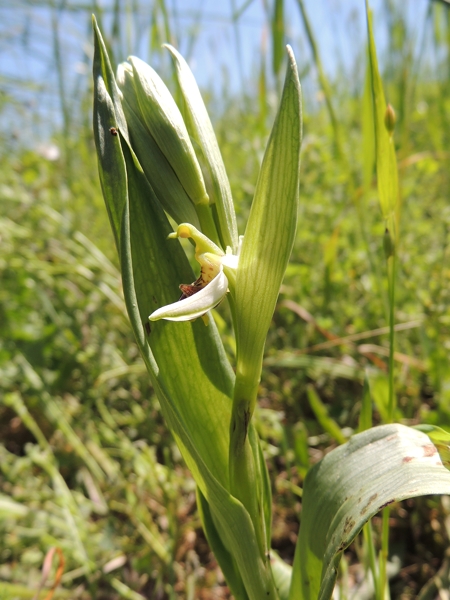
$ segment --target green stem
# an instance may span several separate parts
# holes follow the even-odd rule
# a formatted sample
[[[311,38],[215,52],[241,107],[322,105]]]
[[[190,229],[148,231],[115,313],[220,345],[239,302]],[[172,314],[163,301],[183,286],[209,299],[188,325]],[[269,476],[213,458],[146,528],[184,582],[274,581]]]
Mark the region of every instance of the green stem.
[[[394,422],[396,403],[394,385],[394,358],[395,336],[395,290],[396,268],[396,247],[394,253],[387,258],[388,280],[389,310],[389,381],[388,404],[388,416],[389,422]],[[381,548],[379,564],[379,588],[380,600],[385,600],[385,596],[387,587],[387,576],[386,571],[389,549],[389,526],[390,508],[386,507],[383,511],[382,516],[382,531]]]
[[[395,336],[395,289],[396,267],[396,256],[395,254],[388,259],[388,279],[389,301],[389,385],[388,408],[389,422],[393,422],[394,420],[396,406],[396,402],[394,386],[394,358]]]
[[[379,596],[380,600],[387,600],[388,596],[386,595],[387,587],[387,564],[389,548],[389,529],[390,507],[383,508],[382,517],[382,543],[379,560]]]
[[[364,525],[363,532],[364,538],[366,543],[367,551],[368,549],[369,566],[372,573],[375,591],[375,596],[376,600],[380,600],[379,582],[378,571],[377,573],[376,554],[372,532],[372,522],[371,520]]]
[[[257,393],[259,382],[241,372],[238,359],[238,365],[236,378],[230,427],[229,465],[230,490],[231,494],[241,501],[247,510],[253,523],[262,558],[266,556],[268,550],[265,539],[261,497],[260,496],[260,483],[258,479],[258,470],[248,437],[248,430],[256,402]]]

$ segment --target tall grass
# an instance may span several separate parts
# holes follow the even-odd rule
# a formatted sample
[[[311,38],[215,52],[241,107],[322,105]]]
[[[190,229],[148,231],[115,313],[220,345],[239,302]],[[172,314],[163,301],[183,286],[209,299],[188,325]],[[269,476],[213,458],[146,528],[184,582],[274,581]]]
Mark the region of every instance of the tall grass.
[[[129,330],[98,184],[90,126],[89,79],[68,77],[67,39],[81,46],[91,11],[97,12],[116,61],[139,49],[161,69],[166,68],[157,46],[168,39],[194,51],[205,28],[212,27],[208,13],[197,12],[187,34],[169,3],[155,2],[145,16],[130,3],[103,10],[94,2],[90,7],[44,3],[48,24],[48,71],[59,107],[58,118],[38,123],[24,113],[33,92],[33,79],[23,79],[20,94],[11,77],[3,79],[7,100],[2,100],[0,118],[24,115],[26,136],[4,138],[0,171],[0,540],[0,589],[5,598],[33,598],[48,548],[58,545],[65,559],[65,570],[54,598],[226,598],[230,596],[198,524],[193,484],[164,425]],[[430,3],[417,36],[401,2],[386,2],[375,20],[376,29],[386,27],[388,46],[380,61],[386,95],[398,114],[395,136],[402,202],[402,235],[397,257],[395,305],[395,349],[386,330],[389,291],[384,273],[383,224],[380,216],[375,174],[367,146],[370,130],[363,126],[363,68],[358,90],[325,68],[328,48],[315,27],[309,2],[270,3],[257,38],[268,38],[257,61],[258,76],[248,78],[244,63],[240,77],[245,103],[226,90],[226,83],[211,82],[206,90],[240,218],[246,217],[270,123],[277,80],[279,47],[292,35],[306,50],[302,68],[307,93],[301,197],[302,203],[298,236],[266,347],[266,361],[256,421],[269,464],[274,490],[274,547],[286,560],[292,558],[298,524],[302,481],[310,465],[357,429],[362,406],[372,407],[374,424],[391,418],[409,423],[428,422],[450,428],[450,392],[449,147],[450,18],[445,4]],[[449,539],[443,523],[450,509],[446,500],[426,499],[393,507],[389,521],[392,551],[400,557],[401,567],[391,581],[391,597],[410,597],[435,576]],[[368,544],[355,543],[347,555],[353,572],[363,571],[381,547],[381,520],[377,518]],[[253,3],[235,4],[229,24],[235,50],[243,43],[241,25]],[[57,161],[46,160],[34,140],[36,131],[45,142],[50,137],[61,150]],[[221,306],[215,316],[229,352],[233,353],[228,313]],[[21,44],[30,51],[37,50],[23,28]],[[354,61],[365,65],[365,48],[355,48]],[[20,9],[24,22],[36,14],[25,3]],[[289,22],[304,22],[298,32],[289,30]],[[424,547],[430,548],[437,561],[431,563]],[[79,19],[76,30],[68,15]],[[89,64],[89,50],[80,59]]]

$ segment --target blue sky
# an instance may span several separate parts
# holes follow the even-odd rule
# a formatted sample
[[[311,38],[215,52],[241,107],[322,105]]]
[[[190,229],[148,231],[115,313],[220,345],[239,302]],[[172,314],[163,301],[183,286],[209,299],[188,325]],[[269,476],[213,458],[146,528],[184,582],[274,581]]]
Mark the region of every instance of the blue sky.
[[[214,90],[217,96],[238,92],[242,86],[256,85],[256,75],[261,59],[261,49],[265,47],[270,54],[270,31],[264,6],[273,0],[167,0],[174,42],[187,57],[197,79],[202,87]],[[51,126],[61,122],[58,81],[54,58],[52,11],[43,3],[15,0],[14,6],[4,0],[0,4],[0,89],[16,100],[4,107],[0,117],[16,136],[37,141],[48,136]],[[338,69],[343,69],[349,84],[354,86],[355,60],[361,60],[365,37],[365,15],[364,0],[304,0],[318,43],[323,63],[329,75],[335,77]],[[56,13],[61,56],[61,73],[68,104],[73,107],[88,83],[92,53],[89,5],[67,0]],[[122,28],[125,33],[121,41],[123,60],[131,52],[151,62],[157,68],[165,68],[159,55],[149,51],[149,32],[152,15],[150,8],[155,2],[139,0],[139,14],[130,16],[126,9],[132,2],[123,0]],[[287,42],[293,46],[301,72],[310,61],[310,53],[296,0],[285,0]],[[411,27],[417,30],[417,48],[429,0],[396,0],[395,4],[406,10]],[[376,35],[380,56],[386,51],[387,29],[383,8],[386,0],[372,0],[370,4],[374,10]],[[104,10],[106,29],[112,25],[111,10],[112,0],[98,0],[97,4]],[[304,86],[312,90],[316,83],[314,69],[305,77]],[[246,6],[235,26],[232,19],[233,11]],[[81,118],[77,112],[73,118]],[[161,15],[157,22],[162,25]]]

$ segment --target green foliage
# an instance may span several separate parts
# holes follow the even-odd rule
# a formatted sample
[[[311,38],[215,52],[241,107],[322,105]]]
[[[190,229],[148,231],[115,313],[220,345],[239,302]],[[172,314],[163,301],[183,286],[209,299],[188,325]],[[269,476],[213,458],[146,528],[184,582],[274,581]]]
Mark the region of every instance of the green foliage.
[[[1,597],[31,597],[37,588],[44,556],[51,545],[62,547],[66,563],[61,589],[54,597],[119,598],[135,593],[154,598],[230,597],[205,542],[193,506],[193,483],[168,432],[127,322],[112,238],[106,221],[94,162],[89,117],[69,123],[73,138],[55,138],[71,161],[48,162],[37,153],[6,145],[2,152],[0,199],[0,539]],[[328,83],[327,107],[307,92],[299,228],[276,312],[270,328],[255,420],[268,464],[274,497],[273,544],[283,558],[292,561],[299,516],[299,498],[306,471],[334,445],[328,421],[320,421],[308,403],[308,385],[313,383],[328,417],[347,439],[357,428],[362,405],[365,428],[386,418],[386,375],[388,342],[385,286],[379,274],[384,263],[383,228],[373,175],[373,156],[362,84],[356,97],[332,74]],[[405,327],[396,330],[396,392],[399,417],[409,423],[426,422],[450,429],[450,382],[449,375],[450,303],[448,173],[449,124],[448,79],[430,74],[427,79],[407,47],[414,42],[398,8],[392,13],[389,60],[379,58],[385,93],[397,112],[395,137],[402,194],[401,227],[396,290],[397,323]],[[214,126],[230,180],[240,234],[244,228],[268,131],[264,113],[253,95],[256,85],[248,85],[246,111],[233,98],[215,118]],[[439,586],[429,556],[441,558],[448,543],[446,502],[429,499],[393,507],[394,544],[404,567],[415,561],[419,566],[414,577],[405,569],[391,583],[391,596],[418,595],[421,585]],[[436,48],[436,69],[446,74],[449,63],[447,7],[429,3],[431,18],[423,23],[425,39]],[[214,316],[227,353],[233,355],[229,311],[221,305]],[[127,57],[120,20],[108,43],[118,60]],[[151,41],[155,48],[168,39],[161,13],[158,9]],[[366,568],[366,556],[357,540],[348,556],[354,567]],[[412,556],[409,550],[404,530],[413,530],[417,545]],[[211,528],[207,540],[218,554]],[[364,66],[364,49],[353,60]],[[337,155],[336,121],[342,155]],[[318,36],[317,45],[323,60],[325,50]],[[378,549],[377,521],[373,538]],[[270,88],[260,89],[270,100]],[[424,67],[431,55],[423,52]],[[187,281],[193,276],[186,263]]]

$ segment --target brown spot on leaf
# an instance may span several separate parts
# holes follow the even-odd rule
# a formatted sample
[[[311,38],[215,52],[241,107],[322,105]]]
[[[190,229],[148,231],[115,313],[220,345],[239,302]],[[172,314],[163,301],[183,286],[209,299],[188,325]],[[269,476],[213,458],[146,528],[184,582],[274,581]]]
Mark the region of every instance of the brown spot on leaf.
[[[347,536],[355,525],[355,521],[351,516],[347,516],[345,521],[344,526],[343,532],[345,536]]]
[[[374,493],[368,500],[365,506],[361,509],[360,514],[360,515],[364,515],[366,513],[370,506],[376,499],[378,495],[377,493]]]
[[[436,447],[432,444],[428,444],[424,446],[423,447],[423,452],[425,457],[430,457],[437,453],[437,451]]]

